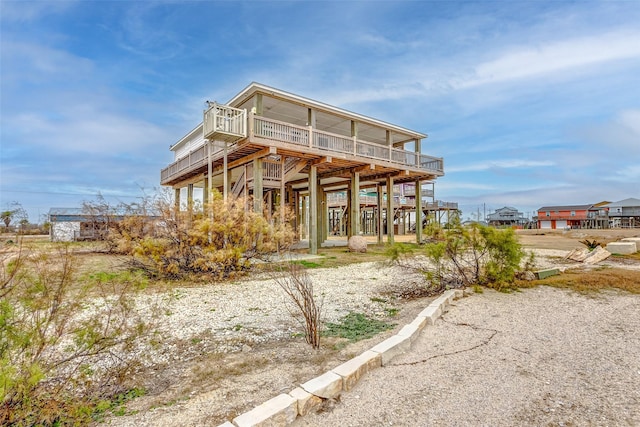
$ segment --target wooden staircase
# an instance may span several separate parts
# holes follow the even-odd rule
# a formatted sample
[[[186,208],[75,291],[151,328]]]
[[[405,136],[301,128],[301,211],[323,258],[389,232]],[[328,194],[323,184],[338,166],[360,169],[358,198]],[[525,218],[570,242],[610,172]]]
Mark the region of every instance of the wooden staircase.
[[[269,161],[265,161],[263,169],[263,184],[264,188],[280,188],[282,177],[282,170],[280,162]],[[235,197],[239,197],[244,195],[245,189],[253,189],[253,164],[247,164],[241,174],[231,188],[231,194]],[[284,167],[284,176],[285,182],[289,181],[307,165],[307,161],[294,157],[286,157]]]

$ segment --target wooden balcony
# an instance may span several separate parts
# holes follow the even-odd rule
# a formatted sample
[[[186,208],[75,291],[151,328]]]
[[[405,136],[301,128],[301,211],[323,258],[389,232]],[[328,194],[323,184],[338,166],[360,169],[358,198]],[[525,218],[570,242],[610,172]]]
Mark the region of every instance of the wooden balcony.
[[[215,106],[208,110],[210,117],[206,111],[203,126],[206,138],[227,141],[227,153],[229,161],[239,161],[243,157],[248,156],[266,147],[271,147],[289,156],[311,159],[324,157],[336,159],[336,167],[353,167],[359,165],[373,165],[372,170],[377,165],[387,173],[394,170],[411,172],[421,179],[431,179],[444,175],[443,159],[410,151],[317,130],[311,127],[297,126],[248,113],[248,133],[246,137],[241,136],[240,114],[221,122],[214,113],[219,106]],[[161,185],[172,185],[206,170],[209,155],[213,164],[219,167],[224,154],[222,149],[207,154],[207,144],[196,148],[180,159],[172,163],[161,171]]]
[[[210,103],[208,109],[204,111],[203,120],[203,131],[205,139],[220,140],[220,141],[233,142],[246,137],[247,124],[246,115],[246,110],[231,107],[214,103]]]

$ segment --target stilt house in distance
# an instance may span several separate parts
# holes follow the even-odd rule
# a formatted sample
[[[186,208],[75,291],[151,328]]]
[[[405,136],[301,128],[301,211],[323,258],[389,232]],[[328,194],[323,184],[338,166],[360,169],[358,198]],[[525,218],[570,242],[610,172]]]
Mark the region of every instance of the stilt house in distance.
[[[295,228],[301,238],[308,238],[310,253],[316,253],[329,232],[329,196],[334,193],[346,194],[348,206],[343,216],[348,236],[360,234],[362,219],[360,190],[376,194],[375,227],[380,243],[385,233],[389,241],[393,241],[394,229],[398,207],[394,205],[393,185],[409,184],[414,188],[413,207],[420,217],[426,210],[422,195],[422,184],[432,184],[439,177],[444,175],[443,159],[422,153],[425,134],[257,83],[252,83],[225,104],[210,102],[204,112],[203,122],[172,146],[175,161],[161,171],[161,185],[174,187],[178,207],[186,194],[186,205],[191,207],[195,190],[207,202],[213,189],[218,189],[225,198],[243,196],[251,200],[249,208],[268,215],[288,205],[296,215]],[[421,227],[415,227],[417,239],[421,239]]]

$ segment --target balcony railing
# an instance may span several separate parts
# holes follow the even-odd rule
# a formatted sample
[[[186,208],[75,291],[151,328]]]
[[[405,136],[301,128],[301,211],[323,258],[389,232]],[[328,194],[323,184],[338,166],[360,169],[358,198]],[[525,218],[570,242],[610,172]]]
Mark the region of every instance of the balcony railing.
[[[335,153],[345,154],[393,163],[401,166],[415,168],[439,174],[443,174],[443,159],[383,145],[359,140],[353,137],[347,137],[317,130],[310,127],[298,126],[249,114],[250,131],[249,136],[250,140],[258,139],[290,144],[294,146],[305,147],[326,151],[328,155]],[[244,119],[240,120],[245,110],[231,109],[228,117],[219,117],[214,112],[226,111],[222,106],[215,104],[206,113],[203,125],[205,138],[229,140],[229,138],[219,133],[230,129],[230,135],[240,135],[244,128],[239,124],[239,120],[246,124]],[[202,145],[161,171],[161,182],[165,183],[172,177],[206,164],[206,146]],[[216,160],[222,157],[222,150],[212,153],[212,160]],[[233,151],[234,147],[230,145],[229,152]],[[233,117],[232,113],[239,113]]]
[[[161,170],[161,183],[166,182],[169,178],[188,170],[196,168],[206,164],[206,159],[207,155],[206,150],[206,146],[203,145],[188,153],[189,154],[174,162],[167,167]]]
[[[258,138],[293,144],[323,150],[353,155],[373,159],[386,161],[397,164],[442,173],[443,171],[443,159],[420,154],[410,151],[390,147],[379,144],[363,141],[348,137],[321,131],[308,127],[298,126],[265,118],[259,116],[249,115],[252,122],[250,134]]]
[[[246,137],[246,110],[231,107],[215,103],[211,103],[208,109],[204,111],[203,120],[203,132],[205,138],[222,140],[230,142]]]

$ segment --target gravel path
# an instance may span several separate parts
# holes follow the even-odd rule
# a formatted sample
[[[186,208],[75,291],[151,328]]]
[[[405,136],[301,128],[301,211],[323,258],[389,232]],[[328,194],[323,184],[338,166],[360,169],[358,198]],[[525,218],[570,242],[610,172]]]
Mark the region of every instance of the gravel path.
[[[342,394],[340,401],[325,411],[298,419],[294,426],[424,426],[481,425],[502,426],[525,425],[564,425],[569,426],[600,425],[633,426],[640,425],[640,295],[612,292],[584,296],[571,291],[540,287],[512,294],[505,294],[489,291],[462,299],[432,327],[426,328],[415,342],[410,352],[395,358],[392,363],[365,376],[351,392]]]

